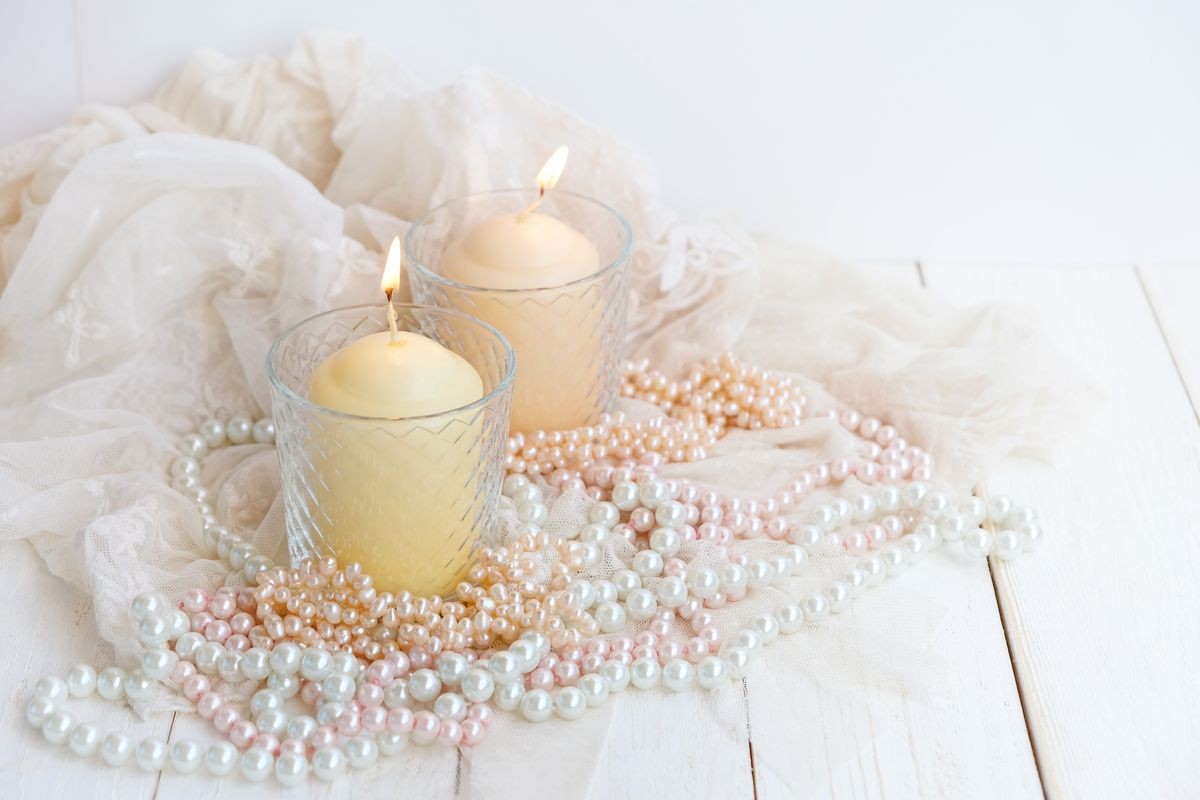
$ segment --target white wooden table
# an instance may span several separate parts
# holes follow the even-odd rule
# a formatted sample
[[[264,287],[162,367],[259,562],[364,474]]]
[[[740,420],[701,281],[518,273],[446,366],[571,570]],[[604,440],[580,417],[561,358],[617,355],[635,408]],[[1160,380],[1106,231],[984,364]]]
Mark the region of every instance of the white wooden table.
[[[958,304],[1004,298],[1040,309],[1052,335],[1108,392],[1100,428],[1056,465],[1012,463],[987,480],[988,491],[1010,493],[1038,508],[1049,535],[1038,555],[1013,562],[968,565],[935,555],[898,581],[918,581],[951,609],[930,638],[894,654],[855,633],[887,617],[886,586],[833,623],[846,651],[845,685],[779,684],[762,664],[739,685],[712,696],[624,694],[615,705],[613,726],[594,764],[581,765],[578,778],[594,798],[985,797],[1200,797],[1200,621],[1200,313],[1200,267],[984,267],[956,264],[902,264],[878,268],[936,289]],[[23,707],[33,680],[80,660],[103,661],[87,603],[49,575],[24,542],[0,547],[0,698],[0,798],[146,798],[254,796],[285,792],[272,786],[106,768],[98,761],[86,764],[47,744],[23,722]],[[497,773],[486,743],[470,753],[416,748],[367,774],[326,787],[313,782],[292,795],[331,797],[494,797],[498,787],[480,779]],[[857,657],[895,662],[924,652],[949,662],[937,700],[914,696],[904,684],[858,689]],[[199,725],[185,716],[130,722],[125,712],[91,700],[84,711],[103,725],[174,737]],[[510,780],[536,791],[543,762],[507,764]]]

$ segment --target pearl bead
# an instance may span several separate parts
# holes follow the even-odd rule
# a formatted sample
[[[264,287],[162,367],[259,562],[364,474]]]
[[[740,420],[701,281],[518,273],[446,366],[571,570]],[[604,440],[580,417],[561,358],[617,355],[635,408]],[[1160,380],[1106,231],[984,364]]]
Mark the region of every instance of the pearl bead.
[[[170,751],[170,762],[173,768],[182,773],[190,773],[198,769],[204,758],[205,752],[201,745],[193,740],[187,739],[182,739],[173,744]]]
[[[148,678],[158,681],[166,680],[170,674],[175,662],[178,658],[173,652],[161,647],[152,647],[142,656],[142,671]],[[91,671],[91,686],[83,691],[87,693],[74,696],[85,696],[95,690],[96,676],[94,669],[86,665],[78,665],[71,670],[83,668]],[[71,674],[69,673],[67,682],[71,682]]]
[[[1006,524],[1009,515],[1012,511],[1014,506],[1012,499],[1005,495],[997,495],[991,499],[988,505],[988,520],[996,526],[1002,526]]]
[[[878,510],[885,514],[891,514],[896,512],[901,508],[903,501],[900,489],[892,484],[879,487],[876,491],[876,498]]]
[[[721,657],[728,669],[731,676],[738,678],[745,677],[747,671],[751,660],[751,652],[744,647],[736,646],[726,648],[722,653]]]
[[[302,677],[308,680],[321,681],[328,677],[332,670],[333,656],[327,651],[320,648],[307,648],[302,655],[299,670]],[[248,655],[252,651],[246,651]]]
[[[47,697],[41,696],[35,696],[30,701],[26,709],[26,719],[29,724],[40,729],[51,715],[57,710],[57,705],[54,701]]]
[[[810,524],[806,524],[795,530],[793,534],[794,544],[802,547],[810,553],[818,547],[819,547],[824,537],[824,532],[820,527]]]
[[[222,446],[225,442],[225,427],[223,423],[215,419],[210,419],[205,421],[199,426],[198,433],[205,441],[209,448],[216,448]]]
[[[239,752],[233,744],[227,741],[219,741],[209,746],[204,756],[205,765],[209,773],[218,777],[230,775],[237,764]]]
[[[378,760],[379,752],[375,739],[368,735],[353,737],[344,743],[344,747],[350,766],[356,769],[364,769],[372,765]]]
[[[471,668],[466,671],[460,683],[460,688],[467,701],[479,703],[486,702],[492,695],[495,688],[495,683],[490,673],[482,668]]]
[[[950,500],[944,493],[936,491],[931,491],[922,499],[920,508],[925,514],[929,518],[936,521],[938,519],[950,509]]]
[[[661,668],[656,660],[649,658],[639,658],[634,660],[630,667],[630,679],[635,687],[643,690],[657,687],[661,679]]]
[[[613,583],[617,590],[618,598],[623,600],[633,591],[641,587],[641,577],[635,572],[628,569],[624,569],[616,572],[613,577]]]
[[[515,711],[519,706],[525,691],[523,686],[519,682],[513,681],[501,685],[494,695],[497,708],[506,711]]]
[[[442,683],[447,686],[458,686],[470,666],[465,657],[457,653],[451,652],[445,652],[438,658],[437,673]]]
[[[804,621],[804,617],[803,612],[797,604],[792,603],[781,606],[774,613],[781,633],[788,634],[797,632],[801,627]]]
[[[567,720],[575,720],[581,717],[586,710],[588,704],[585,696],[579,688],[574,686],[564,686],[555,691],[553,698],[554,712],[561,718]]]
[[[286,712],[281,708],[263,710],[255,715],[255,725],[259,732],[278,736],[283,732],[288,722],[288,718]]]
[[[189,434],[181,439],[178,445],[178,452],[184,456],[196,459],[203,458],[208,452],[208,447],[206,442],[201,436],[194,434]]]
[[[166,743],[158,739],[149,737],[142,740],[136,748],[135,759],[137,766],[144,771],[153,772],[159,771],[165,766],[168,756],[168,747]]]
[[[284,675],[276,673],[269,676],[266,686],[280,693],[285,700],[295,696],[299,691],[301,683],[298,675]]]
[[[134,751],[134,747],[131,737],[123,733],[113,732],[105,737],[100,746],[100,756],[105,763],[111,766],[121,766],[128,762]]]
[[[70,694],[68,685],[66,681],[56,676],[47,676],[40,679],[35,685],[34,692],[35,696],[46,698],[58,706],[66,700]]]
[[[589,523],[600,525],[608,529],[613,528],[620,520],[620,510],[614,503],[608,502],[596,502],[589,511]]]
[[[531,722],[542,722],[548,720],[553,712],[553,700],[547,691],[540,689],[534,689],[525,693],[520,702],[520,713],[527,720]]]
[[[145,675],[139,669],[128,674],[125,683],[125,692],[130,701],[135,703],[144,702],[152,698],[156,692],[157,682]]]
[[[990,553],[992,545],[992,536],[988,531],[978,528],[968,532],[963,538],[962,543],[963,550],[966,555],[977,558],[985,557]]]
[[[642,505],[654,511],[662,503],[670,499],[670,492],[665,481],[658,480],[650,480],[639,485],[639,499]]]
[[[596,707],[602,705],[609,695],[610,691],[608,682],[601,674],[586,674],[581,677],[577,685],[578,689],[582,694],[587,707]]]
[[[892,576],[899,574],[907,566],[908,562],[905,552],[899,548],[894,546],[889,546],[882,549],[879,554],[879,558],[883,562],[887,575]]]
[[[672,609],[679,608],[688,598],[688,586],[681,577],[670,577],[661,581],[656,590],[656,596],[659,604],[666,608]],[[712,577],[712,583],[714,587],[718,585],[715,573],[710,570]]]
[[[729,669],[726,663],[721,657],[710,655],[700,660],[696,667],[696,680],[701,687],[707,689],[716,689],[728,682],[729,676]]]
[[[230,418],[225,425],[225,434],[231,444],[243,444],[249,441],[252,436],[252,422],[245,416],[238,415]]]
[[[657,607],[657,600],[649,590],[638,588],[629,593],[625,600],[625,604],[628,616],[635,621],[644,621],[650,619]]]
[[[865,578],[867,586],[875,586],[882,582],[887,576],[886,569],[882,561],[877,558],[869,558],[858,563],[857,567],[863,574]]]
[[[638,550],[632,560],[631,567],[641,578],[651,578],[661,576],[664,566],[664,560],[662,554],[652,549]]]
[[[748,585],[748,575],[745,568],[737,564],[726,564],[719,570],[720,588],[723,592],[736,595],[745,590]]]
[[[609,601],[600,603],[594,613],[594,617],[602,632],[607,633],[615,633],[624,627],[626,619],[625,609],[617,603]]]
[[[204,637],[199,633],[190,631],[181,635],[175,642],[174,650],[179,657],[185,659],[193,659],[198,649],[205,641]]]
[[[761,589],[770,585],[775,575],[775,573],[771,566],[764,560],[755,560],[746,565],[746,569],[748,580],[748,585],[754,589]]]
[[[398,679],[387,685],[384,690],[384,706],[390,709],[411,707],[412,702],[412,698],[409,692],[406,680]]]
[[[630,482],[622,482],[615,485],[612,491],[612,503],[621,511],[630,511],[637,507],[640,501],[640,492],[637,484]]]
[[[761,636],[763,644],[769,644],[773,642],[777,639],[780,632],[780,627],[778,622],[774,615],[767,613],[756,615],[751,621],[751,629],[757,632]]]
[[[254,422],[252,430],[252,437],[255,443],[264,444],[270,444],[274,442],[275,438],[275,427],[273,422],[268,419],[264,419]]]
[[[438,695],[442,687],[441,681],[436,673],[430,669],[420,669],[411,675],[408,682],[409,691],[414,700],[421,702],[432,702]]]
[[[81,698],[90,696],[95,691],[97,682],[97,673],[91,665],[81,663],[71,667],[67,673],[65,682],[67,690],[72,697]]]
[[[125,696],[125,670],[118,667],[109,667],[102,670],[100,674],[96,676],[96,693],[107,700],[119,700]]]
[[[825,590],[824,594],[829,602],[830,610],[834,613],[840,613],[849,608],[853,593],[849,585],[840,581],[835,581]]]
[[[241,654],[237,669],[246,680],[258,682],[267,678],[271,672],[271,653],[260,647],[252,647]]]
[[[322,695],[327,701],[336,702],[344,702],[349,700],[354,694],[356,688],[354,679],[342,673],[335,673],[328,676],[322,683]]]
[[[1044,533],[1041,527],[1035,523],[1031,523],[1023,526],[1017,531],[1022,540],[1023,550],[1026,552],[1033,552],[1040,548],[1044,537]]]
[[[526,640],[519,640],[508,647],[510,652],[521,662],[520,671],[523,673],[528,673],[536,667],[540,659],[541,654],[539,653],[538,648]]]
[[[800,605],[805,615],[805,621],[812,623],[819,622],[825,619],[830,612],[829,601],[823,594],[818,593],[814,593],[803,600]]]
[[[381,755],[390,756],[398,754],[404,750],[409,739],[406,735],[390,731],[385,731],[378,734],[376,738],[379,751]],[[464,723],[464,735],[465,733],[467,723]]]
[[[75,727],[71,732],[68,739],[68,745],[72,752],[82,757],[89,757],[96,754],[99,749],[101,740],[99,730],[93,724],[83,723]]]
[[[662,668],[662,683],[668,690],[679,692],[691,688],[695,681],[695,669],[690,663],[682,659],[673,659]]]
[[[285,642],[276,645],[270,652],[270,665],[272,670],[278,674],[285,675],[292,675],[298,671],[302,658],[302,653],[299,647],[289,642]]]
[[[272,754],[261,748],[251,746],[242,756],[240,760],[240,772],[245,779],[251,782],[262,782],[273,772],[275,759]]]
[[[314,775],[319,779],[325,781],[333,781],[346,774],[349,762],[345,753],[340,747],[332,746],[323,746],[314,751],[312,758],[312,766]],[[403,737],[397,737],[402,741]]]
[[[526,502],[517,506],[517,517],[520,522],[532,524],[540,527],[545,523],[548,516],[548,510],[546,506],[540,503],[532,502]]]
[[[631,669],[622,662],[617,660],[608,660],[601,667],[599,674],[605,679],[610,693],[618,693],[627,688],[631,680]]]
[[[464,697],[454,692],[446,692],[437,697],[433,705],[433,711],[441,720],[451,720],[460,722],[466,718],[468,709]]]
[[[902,490],[902,497],[904,505],[908,508],[913,509],[920,508],[925,497],[931,490],[928,484],[921,482],[913,482],[906,485]]]
[[[997,557],[1006,561],[1014,559],[1021,554],[1023,548],[1023,544],[1019,535],[1014,531],[1010,530],[1006,530],[997,535],[994,542],[994,551]]]

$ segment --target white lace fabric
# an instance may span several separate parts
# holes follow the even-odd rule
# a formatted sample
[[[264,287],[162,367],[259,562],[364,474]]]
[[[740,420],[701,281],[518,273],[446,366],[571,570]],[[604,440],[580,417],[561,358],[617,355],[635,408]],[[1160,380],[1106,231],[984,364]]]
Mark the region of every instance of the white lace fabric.
[[[448,87],[427,88],[363,42],[331,33],[305,36],[286,57],[237,60],[201,52],[149,102],[130,109],[87,106],[63,128],[0,152],[0,540],[29,539],[52,572],[93,599],[97,631],[125,661],[135,653],[127,603],[139,591],[220,585],[228,571],[202,551],[197,512],[165,479],[177,440],[207,417],[269,414],[264,367],[266,348],[280,329],[323,309],[375,300],[383,246],[428,208],[463,193],[528,184],[550,151],[566,142],[572,150],[562,187],[601,199],[628,216],[635,234],[630,349],[670,372],[714,351],[733,349],[747,361],[795,375],[817,408],[848,405],[891,422],[934,454],[940,479],[958,489],[968,488],[997,460],[1015,451],[1045,455],[1087,419],[1096,393],[1041,337],[1022,313],[1002,308],[953,309],[931,292],[881,282],[831,258],[772,239],[752,240],[732,227],[680,221],[661,202],[651,166],[613,136],[495,76],[473,70]],[[792,430],[731,434],[704,463],[672,465],[667,471],[750,497],[777,489],[808,463],[848,452],[848,438],[827,421],[810,420]],[[214,488],[222,521],[280,559],[285,551],[274,450],[248,444],[223,450],[204,462],[204,484]],[[793,676],[838,685],[846,639],[826,632],[774,647],[772,680]],[[899,583],[885,589],[911,630],[874,632],[899,648],[905,636],[928,636],[945,609]],[[568,744],[539,734],[535,741],[579,754],[604,735],[608,712],[579,727]],[[774,588],[722,612],[724,629],[778,603],[783,596]],[[553,501],[548,529],[556,532],[582,519],[588,500],[573,495]],[[508,735],[518,723],[503,720],[486,747],[508,747],[519,764],[530,737]],[[845,567],[844,559],[833,553],[814,559],[813,582]],[[575,760],[561,787],[568,796],[589,764]],[[593,573],[602,578],[618,568],[620,552],[613,551]],[[863,691],[885,691],[889,682],[863,679]],[[505,778],[481,767],[472,780]]]

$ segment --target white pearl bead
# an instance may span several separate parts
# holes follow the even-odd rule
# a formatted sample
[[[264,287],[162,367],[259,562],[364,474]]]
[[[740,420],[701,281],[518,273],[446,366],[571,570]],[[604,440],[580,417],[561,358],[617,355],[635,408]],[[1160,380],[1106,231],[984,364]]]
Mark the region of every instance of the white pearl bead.
[[[879,558],[874,557],[865,559],[858,564],[857,568],[862,572],[865,577],[867,586],[875,586],[881,583],[887,576],[887,571],[882,561]]]
[[[222,446],[225,442],[225,427],[223,423],[215,419],[210,419],[205,421],[199,426],[198,433],[205,441],[209,448],[216,448]]]
[[[497,683],[506,683],[516,680],[522,673],[523,661],[517,655],[508,651],[504,651],[494,654],[489,660],[489,666]]]
[[[631,567],[643,578],[651,578],[661,576],[664,566],[664,560],[662,554],[653,549],[644,549],[638,551],[632,560]]]
[[[985,557],[990,553],[992,545],[992,535],[988,531],[978,528],[969,532],[963,537],[962,544],[964,553],[971,557]]]
[[[239,766],[242,777],[251,782],[260,782],[264,780],[272,773],[274,766],[274,758],[270,752],[258,747],[251,747],[241,757]]]
[[[442,688],[442,683],[436,672],[431,669],[425,668],[412,673],[408,683],[409,691],[414,700],[421,702],[432,702],[438,695]],[[513,643],[515,647],[519,643]]]
[[[331,702],[346,702],[354,695],[356,688],[354,679],[342,673],[335,673],[328,676],[322,683],[322,697]]]
[[[672,609],[680,607],[688,598],[688,588],[682,577],[672,576],[662,580],[655,591],[656,597],[661,606]],[[713,584],[718,583],[714,572],[713,573]]]
[[[178,452],[182,455],[197,459],[203,458],[208,452],[208,448],[207,444],[203,438],[194,434],[189,434],[181,439],[178,445]]]
[[[252,436],[252,423],[250,419],[244,416],[238,415],[230,418],[226,424],[225,429],[225,433],[230,443],[235,444],[243,444],[249,441]]]
[[[138,626],[138,639],[143,643],[149,646],[157,645],[166,642],[170,634],[170,624],[165,617],[156,615],[143,618]]]
[[[276,431],[273,421],[269,419],[263,419],[255,422],[252,429],[252,437],[255,443],[264,444],[272,444],[275,440]]]
[[[507,497],[513,497],[515,493],[524,487],[530,484],[529,480],[524,474],[513,473],[505,477],[502,483],[502,494]]]
[[[436,698],[433,705],[433,713],[443,720],[461,721],[466,718],[468,708],[463,696],[453,692],[445,692]]]
[[[830,611],[830,607],[828,599],[822,593],[815,593],[803,599],[800,605],[805,615],[806,622],[814,623],[819,622],[827,618]]]
[[[534,689],[525,693],[520,702],[520,712],[525,719],[531,722],[542,722],[548,720],[553,712],[553,701],[549,693],[541,689]]]
[[[963,501],[959,506],[959,510],[967,519],[967,527],[977,526],[984,522],[987,518],[988,510],[988,505],[982,498],[971,496]]]
[[[611,531],[603,525],[590,523],[580,527],[577,532],[575,529],[569,529],[564,535],[565,538],[578,538],[579,541],[585,543],[602,543],[611,535]]]
[[[247,583],[251,585],[255,584],[259,574],[271,568],[272,562],[264,555],[258,554],[247,559],[242,571]]]
[[[704,599],[714,596],[722,588],[722,581],[715,570],[704,567],[690,569],[687,578],[686,589],[690,590],[692,594],[699,598]]]
[[[88,723],[82,723],[75,727],[70,734],[68,740],[68,745],[72,752],[81,757],[90,757],[96,754],[99,750],[101,739],[100,733],[96,726]]]
[[[142,672],[148,677],[157,681],[165,680],[169,675],[178,657],[173,652],[162,647],[152,647],[142,656]]]
[[[543,525],[548,517],[548,509],[544,504],[533,502],[521,503],[517,508],[517,516],[520,521],[538,526]]]
[[[219,658],[217,664],[217,673],[221,680],[231,683],[239,683],[243,681],[243,676],[240,670],[241,653],[234,651],[226,651]]]
[[[611,581],[605,580],[594,580],[593,585],[597,594],[597,603],[606,602],[612,602],[618,600],[618,593],[616,587]]]
[[[795,544],[802,547],[810,553],[814,550],[819,547],[824,537],[824,532],[820,527],[810,524],[805,524],[791,532],[791,537]]]
[[[542,500],[542,494],[539,488],[528,481],[517,487],[508,495],[513,501],[515,505],[519,506],[525,504],[539,504]]]
[[[641,577],[635,572],[628,569],[624,569],[616,572],[613,577],[613,583],[616,587],[619,599],[623,600],[633,591],[641,587]]]
[[[640,494],[638,485],[632,482],[620,482],[615,485],[612,491],[612,503],[621,511],[631,511],[639,505],[640,501]]]
[[[391,756],[399,754],[406,748],[408,741],[407,735],[387,730],[376,735],[376,739],[380,754],[386,756]]]
[[[850,587],[842,581],[835,581],[825,590],[824,594],[829,602],[830,610],[834,613],[840,613],[849,608],[852,597],[852,592]]]
[[[134,747],[131,737],[126,734],[118,732],[108,733],[100,745],[100,755],[102,760],[110,766],[119,767],[128,762],[134,751]]]
[[[575,720],[580,718],[587,709],[587,701],[582,691],[574,686],[564,686],[556,690],[553,697],[554,711],[561,718],[565,720]]]
[[[356,769],[364,769],[374,764],[378,759],[379,751],[374,738],[368,735],[360,735],[347,741],[344,746],[350,766]]]
[[[951,508],[949,499],[944,493],[937,491],[931,491],[922,499],[921,510],[932,520],[937,520]]]
[[[921,560],[925,554],[928,547],[928,539],[924,536],[914,533],[913,535],[907,536],[901,540],[899,545],[903,552],[908,563],[914,564]]]
[[[322,702],[317,710],[316,719],[320,725],[335,725],[338,719],[346,710],[345,704],[341,702],[327,700]]]
[[[618,660],[608,660],[601,667],[599,674],[606,681],[609,693],[619,693],[627,688],[631,680],[631,668]]]
[[[849,587],[852,596],[858,596],[866,587],[866,575],[859,569],[853,568],[846,573],[842,575],[839,581]]]
[[[323,680],[331,673],[333,661],[332,655],[322,648],[307,648],[301,658],[300,673],[306,680]],[[269,669],[269,663],[264,659],[264,669]],[[247,655],[259,648],[252,648],[245,654]],[[269,656],[268,652],[262,649],[263,656]],[[245,670],[245,657],[242,664]]]
[[[173,460],[169,470],[170,475],[174,478],[186,475],[195,476],[199,476],[199,462],[194,458],[186,456],[179,456]]]
[[[655,520],[660,527],[673,528],[685,523],[686,519],[686,510],[683,504],[673,500],[665,500],[659,504],[655,511]]]
[[[341,748],[334,746],[324,746],[317,749],[312,756],[313,773],[319,779],[325,781],[334,781],[347,773],[348,761],[345,753]]]
[[[905,506],[911,509],[919,509],[925,497],[930,491],[929,485],[923,482],[913,482],[904,486],[902,490],[902,498]]]
[[[1044,532],[1040,525],[1036,523],[1031,523],[1023,526],[1017,531],[1022,540],[1023,548],[1025,552],[1033,552],[1039,549],[1044,539]]]
[[[406,680],[395,680],[385,686],[384,691],[384,705],[390,709],[402,707],[408,708],[412,706],[412,699],[408,689]]]
[[[797,632],[801,627],[804,621],[804,615],[798,604],[790,603],[780,607],[774,612],[781,633],[788,634]]]
[[[123,697],[126,674],[123,669],[116,667],[110,667],[101,671],[97,678],[97,693],[103,698],[110,701],[118,701]]]
[[[596,502],[589,511],[589,522],[611,530],[620,520],[620,511],[614,503],[608,502]]]
[[[761,559],[757,559],[749,562],[746,566],[749,587],[753,589],[761,589],[770,585],[775,575],[775,571],[767,561]]]
[[[780,627],[778,621],[775,616],[769,613],[763,613],[754,617],[751,621],[750,625],[752,630],[756,631],[761,637],[764,644],[769,644],[773,642],[777,639],[780,632]]]
[[[194,740],[182,739],[173,744],[170,751],[170,762],[173,768],[182,773],[190,773],[196,771],[204,759],[205,752],[203,747]]]
[[[1036,521],[1036,513],[1032,508],[1025,506],[1018,506],[1011,509],[1007,516],[1005,524],[1013,529],[1017,529],[1022,526],[1030,524]]]
[[[1022,551],[1022,542],[1020,537],[1015,531],[1007,530],[1000,533],[996,538],[994,544],[994,550],[997,557],[1006,561],[1016,558]]]
[[[785,586],[792,573],[792,560],[784,555],[775,555],[766,560],[772,571],[772,583]]]
[[[69,687],[65,680],[56,676],[47,676],[40,679],[35,685],[34,692],[35,696],[43,697],[53,702],[57,708],[69,697]]]
[[[135,670],[128,675],[125,682],[125,692],[130,701],[137,703],[147,701],[155,695],[158,683],[144,674],[139,670]]]
[[[852,519],[859,522],[863,522],[872,518],[878,509],[878,504],[874,496],[866,492],[855,495],[851,500],[852,514]]]
[[[628,616],[635,621],[645,621],[652,617],[658,605],[653,593],[646,589],[639,588],[629,593],[625,600],[625,604]]]
[[[276,778],[281,785],[288,787],[297,786],[304,782],[308,774],[309,764],[305,756],[292,752],[284,752],[279,755],[274,764],[274,771]]]
[[[203,673],[209,675],[215,674],[220,656],[225,652],[224,648],[219,644],[215,642],[203,642],[196,650],[194,657],[194,662],[198,670]]]
[[[828,531],[833,529],[839,522],[839,518],[836,510],[829,505],[821,505],[812,509],[809,515],[809,523],[822,531]]]
[[[1006,524],[1008,516],[1013,509],[1014,505],[1012,499],[1006,495],[997,495],[991,499],[988,505],[988,518],[995,526],[1001,526]]]
[[[443,685],[450,686],[459,686],[470,665],[463,655],[453,652],[445,652],[440,655],[437,664],[437,674]]]
[[[47,697],[39,696],[34,696],[30,701],[26,709],[26,719],[29,724],[40,729],[51,715],[56,711],[58,706],[54,701]]]
[[[751,652],[745,648],[738,646],[731,646],[723,650],[720,656],[725,663],[731,676],[739,678],[745,677],[747,671],[751,660]]]
[[[853,511],[853,506],[849,501],[841,497],[837,497],[830,501],[829,506],[833,511],[837,518],[838,523],[849,521],[852,517]]]
[[[255,724],[260,733],[265,733],[278,736],[282,734],[288,723],[288,718],[287,714],[282,708],[277,709],[267,709],[257,713],[254,719]]]
[[[286,729],[286,737],[302,740],[306,740],[315,732],[318,727],[316,721],[313,717],[305,715],[299,715],[292,718],[287,722]]]
[[[600,674],[586,674],[580,677],[577,685],[588,707],[599,707],[608,697],[610,692],[608,681]]]
[[[283,675],[292,675],[298,671],[302,657],[302,652],[298,646],[289,642],[276,644],[270,652],[270,666],[275,673]]]
[[[654,511],[662,503],[670,499],[670,491],[665,481],[653,479],[639,485],[639,499],[642,505]]]
[[[662,683],[667,689],[677,692],[684,691],[691,688],[694,684],[696,676],[694,667],[688,661],[681,659],[672,659],[664,667],[662,671]]]
[[[208,747],[204,756],[204,760],[207,771],[211,774],[218,777],[230,775],[238,762],[239,750],[229,741],[218,741]]]
[[[720,586],[721,591],[728,593],[736,594],[744,590],[748,585],[748,574],[745,568],[737,564],[726,564],[721,567],[719,572]]]
[[[268,677],[271,671],[270,652],[260,647],[252,647],[242,653],[238,665],[238,669],[244,679],[257,682],[264,680]],[[330,656],[325,650],[313,650],[309,652],[322,652],[328,660]]]
[[[809,560],[808,552],[802,547],[795,545],[788,545],[784,547],[783,555],[791,564],[790,575],[796,575],[800,573]]]
[[[155,738],[147,737],[138,744],[135,754],[135,760],[138,767],[144,771],[150,772],[159,771],[165,766],[168,756],[168,745],[163,741]]]
[[[729,678],[729,669],[725,661],[720,656],[710,655],[700,660],[696,667],[696,679],[701,688],[710,689],[716,689],[728,682]]]
[[[878,510],[885,514],[892,514],[898,511],[901,507],[903,502],[900,489],[893,485],[885,485],[880,487],[876,491],[876,498]]]
[[[517,681],[511,681],[501,685],[494,695],[497,708],[506,711],[514,711],[518,708],[525,693],[523,685]]]
[[[630,667],[630,680],[636,688],[645,690],[657,687],[661,679],[661,669],[657,661],[651,658],[643,657],[634,660]]]
[[[756,653],[761,649],[763,642],[762,636],[756,630],[750,629],[742,629],[736,633],[731,643],[733,647],[741,648],[752,654]]]
[[[651,532],[649,539],[649,544],[652,550],[665,557],[675,556],[680,550],[682,543],[682,538],[676,529],[669,527],[660,527]]]
[[[879,556],[884,565],[887,575],[892,576],[899,574],[908,564],[905,552],[901,549],[893,545],[890,545],[881,549]]]
[[[495,687],[495,683],[490,673],[484,669],[475,667],[467,670],[461,679],[460,688],[467,700],[478,703],[485,702],[491,697]]]
[[[352,653],[346,652],[339,652],[333,655],[331,664],[333,672],[346,675],[356,679],[364,668],[357,658]]]

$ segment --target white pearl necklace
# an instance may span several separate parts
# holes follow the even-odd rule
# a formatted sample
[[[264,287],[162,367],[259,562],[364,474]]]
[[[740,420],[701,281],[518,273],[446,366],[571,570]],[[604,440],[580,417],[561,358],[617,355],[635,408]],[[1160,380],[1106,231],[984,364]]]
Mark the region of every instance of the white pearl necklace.
[[[364,661],[353,654],[287,642],[287,621],[266,620],[255,642],[254,616],[238,609],[243,597],[230,592],[188,594],[178,607],[157,592],[140,595],[130,605],[145,650],[139,670],[73,665],[65,676],[38,680],[25,717],[52,744],[66,744],[73,753],[118,767],[132,760],[143,770],[199,771],[223,777],[237,769],[247,780],[297,785],[309,775],[328,781],[415,744],[474,745],[483,737],[494,707],[537,723],[555,716],[572,721],[626,688],[714,689],[744,674],[763,646],[848,608],[852,598],[900,573],[932,549],[959,541],[966,554],[1010,559],[1036,548],[1043,536],[1032,512],[1001,496],[987,503],[971,496],[958,505],[923,481],[878,486],[810,509],[807,523],[793,527],[782,518],[814,487],[855,474],[868,481],[878,473],[895,480],[919,467],[901,452],[920,460],[886,426],[850,411],[830,416],[872,442],[868,458],[894,453],[878,469],[839,462],[818,467],[775,499],[718,502],[695,487],[657,479],[650,470],[609,470],[588,490],[596,499],[587,524],[561,546],[566,566],[577,571],[597,563],[604,543],[613,536],[646,544],[610,582],[574,577],[545,603],[571,613],[581,628],[617,636],[615,647],[597,645],[584,657],[536,630],[525,630],[509,644],[484,653],[411,649]],[[273,423],[234,417],[224,424],[211,419],[183,439],[170,470],[172,486],[190,498],[200,512],[206,545],[254,586],[282,585],[280,568],[218,522],[199,478],[199,460],[225,444],[273,443]],[[173,743],[100,731],[64,709],[67,700],[97,694],[111,702],[148,702],[165,682],[174,686],[228,739],[205,747],[189,738]],[[720,637],[708,609],[787,580],[804,570],[812,551],[831,543],[864,557],[824,590],[758,615],[711,654]],[[776,556],[741,563],[736,557],[719,569],[680,562],[681,528],[690,539],[767,536],[783,540]],[[517,507],[520,541],[540,548],[548,512],[538,485],[513,470],[502,489]],[[251,721],[223,700],[209,679],[263,685],[250,699]],[[666,640],[669,621],[685,613],[697,637],[684,646]],[[375,618],[393,636],[408,622],[387,628],[388,614],[415,604],[388,595]],[[530,473],[539,448],[556,440],[540,435],[533,444],[509,445]],[[378,599],[366,577],[352,565],[344,571],[361,596]],[[688,393],[657,378],[641,380],[672,402]],[[299,694],[315,712],[289,718],[281,706]],[[693,439],[668,437],[684,459],[696,455]],[[537,471],[548,473],[567,463],[552,451]],[[638,637],[619,636],[629,620],[649,623]],[[343,572],[323,562],[308,575],[327,570],[335,582]],[[558,485],[569,488],[580,479],[564,472]],[[652,443],[656,426],[634,433]],[[785,391],[786,409],[802,409]],[[334,618],[355,609],[330,609]],[[746,417],[740,407],[721,412]],[[754,398],[742,387],[747,408]]]

